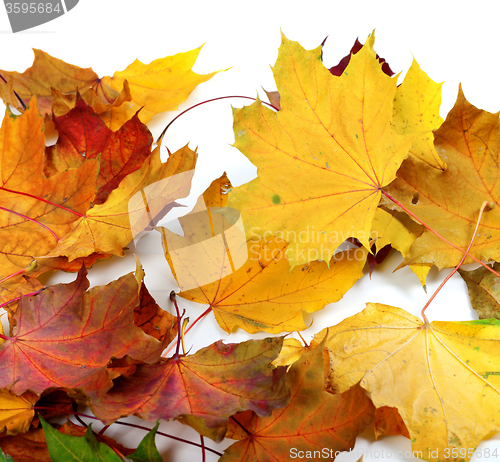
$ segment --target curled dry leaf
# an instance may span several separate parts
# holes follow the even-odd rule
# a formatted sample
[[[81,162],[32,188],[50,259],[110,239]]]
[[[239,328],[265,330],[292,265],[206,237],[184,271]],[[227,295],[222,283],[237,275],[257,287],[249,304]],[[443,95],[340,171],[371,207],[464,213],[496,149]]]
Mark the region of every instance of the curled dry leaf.
[[[262,416],[269,415],[273,409],[283,407],[289,400],[289,391],[285,384],[285,368],[274,368],[271,364],[281,350],[282,338],[269,338],[261,340],[252,340],[238,344],[224,344],[220,341],[191,355],[165,359],[155,364],[147,365],[138,365],[136,373],[131,376],[123,376],[114,381],[114,387],[100,399],[92,403],[94,414],[104,422],[109,423],[123,416],[134,414],[148,421],[154,421],[159,418],[176,419],[195,428],[198,432],[219,442],[224,437],[229,417],[237,412],[250,409]]]
[[[472,454],[468,449],[474,449],[485,436],[500,429],[500,360],[497,353],[500,345],[500,322],[495,320],[453,322],[435,321],[427,325],[402,309],[385,305],[369,303],[364,311],[318,333],[315,338],[316,344],[327,337],[326,344],[330,352],[331,370],[328,380],[330,389],[341,394],[358,382],[368,393],[377,408],[390,407],[397,409],[409,433],[413,451],[420,451],[421,458],[432,461],[442,458],[446,448],[455,449],[461,460],[469,460]]]
[[[361,50],[354,55],[341,77],[333,76],[321,63],[321,47],[310,51],[283,37],[277,62],[273,69],[281,101],[281,110],[277,113],[266,108],[259,102],[234,112],[235,145],[258,167],[258,178],[229,192],[228,205],[241,211],[243,223],[248,237],[263,237],[270,233],[286,231],[283,238],[291,244],[293,251],[288,254],[291,267],[319,259],[330,261],[335,249],[349,237],[356,237],[368,249],[373,217],[381,196],[381,188],[396,178],[396,172],[413,143],[414,135],[398,135],[391,124],[396,81],[384,73],[373,49],[373,34]]]

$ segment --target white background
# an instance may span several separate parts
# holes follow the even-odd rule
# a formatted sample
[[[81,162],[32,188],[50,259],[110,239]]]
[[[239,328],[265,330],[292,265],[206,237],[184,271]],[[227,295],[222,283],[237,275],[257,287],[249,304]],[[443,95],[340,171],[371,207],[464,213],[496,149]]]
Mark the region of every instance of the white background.
[[[438,82],[445,81],[441,114],[444,118],[454,103],[460,81],[468,101],[481,108],[496,113],[500,108],[500,62],[498,58],[498,7],[495,1],[354,1],[252,1],[80,0],[79,4],[65,16],[29,31],[12,34],[5,11],[0,7],[0,69],[23,71],[33,63],[31,48],[39,48],[54,56],[81,67],[92,67],[101,77],[123,69],[137,58],[146,63],[157,58],[189,50],[205,44],[194,70],[199,73],[231,68],[197,88],[181,109],[210,98],[228,95],[265,96],[261,89],[274,90],[275,86],[270,66],[275,62],[280,42],[280,28],[290,39],[298,41],[306,48],[315,48],[328,36],[324,51],[325,63],[330,67],[346,55],[357,37],[364,42],[368,34],[376,30],[375,49],[402,79],[414,56],[431,78]],[[199,159],[192,195],[195,199],[212,181],[226,171],[235,186],[255,177],[255,169],[233,146],[231,106],[240,107],[248,102],[235,99],[207,104],[183,116],[169,130],[164,143],[172,152],[189,142],[191,148],[198,147]],[[366,276],[339,302],[305,319],[314,323],[303,335],[307,341],[319,330],[363,309],[366,302],[379,302],[401,307],[418,316],[423,305],[448,272],[432,270],[428,278],[428,296],[421,288],[416,277],[406,268],[391,274],[402,258],[394,254],[375,273],[371,280]],[[468,320],[476,317],[469,303],[465,285],[456,274],[426,312],[429,320]],[[140,256],[147,274],[146,283],[162,308],[172,309],[167,295],[176,285],[163,258],[159,244],[157,254]],[[221,338],[228,342],[239,342],[250,338],[244,331],[228,335],[217,326],[214,317],[210,315],[186,336],[186,345],[192,352]],[[375,459],[412,460],[398,457],[396,452],[410,450],[410,443],[403,437],[389,437],[375,443],[367,430],[357,444],[357,448],[366,448],[365,461]],[[100,263],[89,272],[92,284],[104,284],[136,269],[131,250],[127,256]],[[157,435],[157,445],[165,461],[201,461],[199,449]],[[145,432],[114,424],[106,433],[129,447],[136,447]],[[196,432],[176,422],[162,422],[159,430],[197,442],[199,438]],[[155,137],[178,112],[157,116],[149,125]],[[207,307],[180,300],[181,309],[185,308],[193,321]],[[74,280],[74,274],[57,274],[43,280],[48,283]],[[221,451],[230,443],[216,444],[206,439],[206,445]],[[500,446],[496,438],[482,443],[481,448]],[[341,455],[338,461],[357,460],[357,455]],[[207,461],[217,461],[217,456],[207,452]],[[384,457],[377,457],[375,451],[386,451]],[[132,417],[129,421],[145,423]]]

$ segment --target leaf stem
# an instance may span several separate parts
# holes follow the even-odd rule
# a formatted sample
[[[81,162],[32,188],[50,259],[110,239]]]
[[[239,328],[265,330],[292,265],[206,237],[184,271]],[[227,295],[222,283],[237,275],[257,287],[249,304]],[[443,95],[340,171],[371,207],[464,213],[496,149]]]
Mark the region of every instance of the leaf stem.
[[[233,98],[238,98],[249,99],[256,102],[256,98],[245,96],[222,96],[224,97],[219,97],[207,100],[194,105],[185,110],[179,114],[173,119],[167,125],[158,138],[157,137],[157,144],[163,136],[171,125],[181,116],[191,110],[201,105],[211,102],[224,99]],[[269,103],[262,101],[262,103],[278,111],[280,110]]]
[[[191,441],[161,432],[157,430],[157,434],[166,437],[173,439],[177,441],[189,444],[201,448],[201,444],[195,443]],[[127,423],[127,422],[116,421],[115,423],[121,425],[128,426],[148,431],[152,430],[147,427],[139,425]],[[219,452],[208,447],[205,447],[205,450],[213,453],[221,457],[223,454]]]
[[[206,462],[206,455],[205,448],[204,439],[203,435],[200,435],[200,439],[202,452],[202,462]]]
[[[465,251],[442,236],[436,231],[429,226],[422,220],[402,204],[394,198],[388,193],[382,189],[380,189],[381,193],[385,195],[388,199],[398,206],[421,224],[427,229],[434,234],[439,238],[448,244],[461,252],[475,261],[500,278],[500,274],[498,274],[495,270],[472,255],[468,251]]]
[[[0,284],[1,284],[6,281],[17,276],[27,273],[33,270],[37,267],[37,262],[36,260],[32,260],[32,262],[25,268],[9,275],[0,280]],[[12,300],[0,305],[0,308],[11,302]],[[22,297],[18,297],[19,300]],[[26,294],[29,295],[33,295],[31,294]],[[38,290],[37,292],[34,293],[38,293]]]
[[[83,426],[87,427],[87,424],[80,419],[78,419],[78,416],[88,418],[94,420],[101,421],[97,417],[90,415],[78,412],[73,411],[65,412],[61,410],[61,414],[68,415],[73,415],[81,422]],[[201,444],[195,443],[191,441],[181,438],[159,431],[156,431],[159,435],[201,448]],[[131,427],[147,431],[149,432],[151,429],[147,427],[135,424],[125,422],[117,421],[113,424],[117,424]],[[206,450],[211,452],[221,457],[223,454],[215,450],[208,447],[205,447]],[[34,406],[33,409],[38,410],[55,410],[51,407],[42,407]]]
[[[176,309],[177,316],[178,320],[178,323],[180,323],[181,319],[180,311],[176,300],[176,296],[174,291],[171,291],[170,296],[170,300],[173,302]],[[176,351],[174,356],[174,360],[177,360],[179,357],[179,351],[181,343],[181,329],[178,328],[177,336]]]
[[[430,298],[426,304],[423,308],[421,314],[426,325],[429,323],[427,318],[425,315],[425,311],[430,304],[446,283],[458,270],[463,263],[468,253],[477,234],[478,229],[480,221],[482,217],[484,211],[487,206],[491,206],[492,203],[488,201],[484,201],[481,207],[475,229],[466,251],[462,257],[459,263],[448,276],[444,279],[440,285]]]
[[[191,328],[194,327],[195,324],[212,311],[212,307],[211,306],[197,318],[184,332],[184,335],[188,333]],[[173,345],[161,356],[166,357],[171,350],[176,346],[174,345]]]

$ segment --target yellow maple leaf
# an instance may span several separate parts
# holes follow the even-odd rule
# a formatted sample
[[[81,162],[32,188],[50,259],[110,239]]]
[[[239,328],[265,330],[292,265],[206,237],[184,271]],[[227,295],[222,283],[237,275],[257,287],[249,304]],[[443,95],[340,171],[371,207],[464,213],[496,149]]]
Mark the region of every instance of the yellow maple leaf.
[[[407,215],[401,212],[393,211],[388,211],[379,207],[375,214],[372,227],[372,236],[376,241],[377,248],[380,249],[386,245],[390,245],[401,253],[405,258],[410,250],[412,243],[423,233],[423,227],[414,221]],[[412,271],[416,274],[425,290],[426,290],[426,277],[432,265],[428,264],[414,264],[409,266]]]
[[[416,135],[398,135],[391,125],[396,80],[383,73],[373,47],[373,34],[361,50],[351,57],[350,63],[341,77],[332,76],[321,62],[321,47],[308,51],[283,36],[278,59],[273,69],[281,100],[281,110],[276,114],[258,102],[234,112],[235,145],[258,167],[258,178],[245,185],[236,188],[230,193],[228,205],[240,210],[248,237],[281,231],[295,251],[289,255],[291,267],[320,259],[329,261],[337,247],[349,237],[356,237],[368,248],[372,220],[381,195],[380,189],[393,180]]]
[[[416,138],[412,147],[410,153],[435,168],[442,170],[446,169],[446,164],[439,156],[434,146],[434,137],[432,131],[436,129],[444,122],[439,113],[441,101],[441,91],[442,83],[438,84],[429,78],[414,59],[412,64],[403,82],[397,89],[394,102],[393,123],[398,133],[402,134],[423,133]]]
[[[331,371],[328,379],[330,391],[342,392],[358,382],[368,393],[377,409],[384,406],[396,408],[409,432],[413,451],[419,451],[420,457],[426,460],[469,460],[473,451],[484,437],[492,432],[500,430],[500,360],[497,353],[500,345],[500,322],[495,320],[483,320],[459,322],[436,321],[425,325],[417,318],[399,308],[369,302],[364,311],[318,333],[313,340],[313,345],[319,343],[327,336],[326,345],[330,351]]]
[[[287,256],[290,244],[276,236],[268,236],[262,240],[246,242],[242,232],[227,219],[229,209],[215,209],[214,205],[223,208],[227,201],[225,192],[230,185],[225,175],[219,179],[215,180],[199,200],[192,213],[179,219],[184,231],[183,237],[162,228],[166,252],[166,257],[181,288],[180,296],[189,300],[210,305],[220,326],[228,333],[240,327],[251,333],[262,331],[274,333],[306,329],[301,311],[310,313],[321,309],[329,303],[338,301],[344,294],[362,275],[367,253],[365,249],[355,249],[338,253],[332,257],[329,266],[323,261],[316,261],[297,267],[290,271]],[[199,213],[201,203],[208,209]],[[222,210],[227,213],[216,213]]]
[[[31,391],[28,391],[19,396],[14,395],[6,389],[0,389],[0,432],[6,431],[6,435],[14,435],[27,432],[35,413],[34,408],[35,403],[39,400],[39,396]]]

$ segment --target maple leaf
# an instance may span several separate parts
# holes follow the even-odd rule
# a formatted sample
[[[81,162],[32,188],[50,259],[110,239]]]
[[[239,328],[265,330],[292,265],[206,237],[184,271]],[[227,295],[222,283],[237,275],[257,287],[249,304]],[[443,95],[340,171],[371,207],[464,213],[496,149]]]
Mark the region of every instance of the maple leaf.
[[[150,155],[153,138],[148,128],[140,122],[137,113],[115,132],[109,129],[99,115],[77,94],[75,107],[63,116],[53,118],[59,136],[56,144],[47,148],[44,169],[44,173],[49,177],[53,174],[72,168],[80,167],[86,159],[100,158],[100,167],[96,183],[98,189],[93,204],[99,204],[104,203],[110,192],[118,186],[122,179],[140,167],[145,159]]]
[[[112,384],[111,380],[114,376],[105,368],[111,358],[127,355],[137,360],[152,362],[157,361],[164,347],[162,343],[145,333],[134,324],[134,309],[138,303],[139,287],[133,274],[129,274],[105,286],[98,286],[85,293],[89,285],[84,267],[74,282],[50,287],[36,296],[26,296],[22,298],[14,315],[11,336],[6,338],[0,346],[0,387],[9,388],[13,393],[20,394],[29,389],[39,394],[52,387],[81,390],[90,395],[105,392]]]
[[[49,55],[41,50],[33,49],[35,56],[33,65],[22,74],[16,72],[0,71],[7,83],[0,79],[0,89],[10,84],[26,105],[35,94],[37,97],[37,104],[42,115],[49,114],[51,106],[51,87],[55,88],[64,93],[69,92],[74,92],[77,88],[81,91],[84,91],[91,87],[98,79],[98,75],[90,68],[84,69],[66,63]],[[4,99],[4,104],[13,106],[19,110],[24,109],[15,95],[10,95],[9,99]]]
[[[15,462],[10,455],[6,455],[0,447],[0,461],[3,462]]]
[[[460,269],[458,270],[467,285],[470,300],[472,307],[478,314],[480,319],[484,319],[493,318],[500,319],[500,290],[499,279],[495,275],[485,268],[482,267],[472,271],[468,271]],[[500,263],[494,263],[493,269],[498,272],[500,271]]]
[[[339,453],[353,448],[356,436],[373,420],[374,409],[372,403],[359,386],[355,386],[345,393],[334,395],[325,391],[325,381],[323,371],[324,355],[324,349],[321,345],[311,351],[307,352],[296,362],[291,367],[287,374],[287,383],[291,390],[291,401],[284,409],[275,409],[270,417],[258,417],[250,411],[236,415],[231,421],[227,437],[242,440],[227,448],[220,462],[253,461],[263,462],[289,459],[296,454],[298,458],[312,459],[314,451],[322,451],[328,447],[328,454],[322,453],[322,459],[333,461]]]
[[[405,213],[392,210],[386,210],[380,206],[376,212],[374,217],[371,234],[376,242],[377,248],[383,248],[389,245],[397,250],[405,257],[409,252],[412,244],[423,232],[424,228]],[[416,274],[425,290],[426,290],[426,277],[432,265],[426,264],[414,264],[409,266],[412,271]]]
[[[329,261],[337,247],[349,237],[356,237],[367,249],[373,217],[381,196],[381,188],[390,183],[413,142],[414,135],[398,135],[391,126],[396,80],[384,74],[373,49],[373,34],[361,50],[355,54],[341,77],[332,76],[321,62],[321,49],[306,51],[296,43],[283,38],[277,62],[273,69],[281,101],[281,110],[277,113],[267,109],[258,101],[250,106],[234,111],[235,146],[247,156],[258,168],[258,179],[230,191],[228,205],[241,211],[247,235],[260,235],[281,231],[296,251],[289,255],[292,267],[319,259]]]
[[[24,433],[28,430],[34,415],[33,405],[38,401],[39,396],[29,390],[19,396],[14,395],[9,391],[5,389],[0,389],[0,432],[4,432],[8,435],[14,435],[20,433]]]
[[[494,320],[454,322],[435,321],[427,325],[402,309],[380,304],[368,303],[364,311],[318,333],[312,343],[318,343],[327,337],[326,345],[330,352],[331,371],[328,380],[330,389],[340,394],[358,382],[368,393],[375,406],[379,408],[386,406],[396,408],[408,430],[414,451],[419,451],[420,457],[426,460],[443,460],[444,448],[456,449],[460,460],[469,460],[480,441],[491,432],[500,430],[500,381],[498,352],[500,337],[500,322]]]
[[[0,133],[0,232],[2,245],[0,247],[0,279],[29,266],[35,255],[46,254],[55,247],[59,239],[71,230],[74,221],[88,209],[95,194],[95,182],[99,167],[98,160],[90,159],[77,168],[69,169],[47,178],[43,173],[43,156],[45,145],[45,139],[43,133],[43,122],[33,99],[24,114],[15,116],[7,110]]]
[[[144,123],[149,122],[153,116],[160,112],[177,109],[178,105],[183,102],[197,85],[210,79],[215,73],[199,75],[191,71],[201,48],[197,48],[188,52],[156,60],[146,65],[137,60],[122,71],[116,72],[113,77],[99,78],[91,68],[83,69],[55,58],[40,50],[34,50],[35,58],[33,65],[22,74],[15,72],[0,71],[6,82],[0,79],[0,94],[6,105],[11,105],[20,110],[24,110],[13,93],[14,90],[26,104],[34,94],[38,97],[38,106],[42,115],[50,114],[52,102],[52,88],[61,93],[75,93],[78,89],[86,101],[98,110],[106,124],[113,130],[118,129],[140,109],[139,119]],[[57,115],[62,115],[61,104]],[[121,104],[126,101],[131,101],[126,104]]]
[[[412,147],[410,153],[433,167],[445,171],[446,164],[439,156],[434,145],[434,137],[432,131],[436,129],[444,122],[439,113],[441,101],[441,91],[442,83],[438,84],[430,79],[426,73],[422,71],[415,59],[407,73],[403,82],[397,89],[394,102],[393,124],[399,134],[425,133],[416,138]]]
[[[310,313],[321,309],[328,304],[340,300],[344,294],[362,275],[367,253],[363,248],[339,253],[332,257],[329,267],[325,262],[316,261],[295,268],[290,272],[287,254],[290,249],[289,244],[281,239],[270,236],[259,241],[246,241],[238,226],[225,218],[230,214],[230,209],[223,209],[228,201],[226,191],[232,186],[224,175],[212,183],[198,201],[191,214],[179,218],[183,231],[182,237],[166,229],[162,229],[166,251],[166,258],[182,290],[178,295],[188,300],[209,304],[214,312],[218,324],[228,333],[240,327],[251,333],[262,331],[273,333],[306,329],[301,311]],[[215,239],[221,239],[219,247],[214,244]],[[175,249],[182,250],[178,255]]]
[[[14,436],[0,436],[0,445],[2,449],[13,457],[16,462],[53,462],[48,450],[44,430],[41,428],[37,429],[31,429],[27,433]],[[74,424],[68,420],[62,425],[55,424],[51,426],[55,428],[62,434],[76,437],[82,437],[87,429]],[[111,438],[104,435],[99,438],[107,444],[116,448],[124,455],[132,454],[134,451],[119,444]]]
[[[106,201],[90,209],[73,224],[71,231],[66,234],[51,251],[47,256],[51,257],[66,256],[70,260],[98,253],[122,256],[124,247],[139,233],[150,226],[153,219],[173,205],[176,199],[188,196],[197,155],[186,146],[175,153],[171,154],[165,163],[161,163],[159,147],[155,148],[139,169],[127,175],[109,195]]]
[[[460,89],[455,105],[441,127],[434,132],[436,149],[447,163],[446,171],[437,170],[411,156],[406,160],[398,172],[398,179],[387,188],[387,192],[435,231],[460,248],[466,248],[471,238],[481,205],[485,200],[498,204],[498,181],[499,143],[500,139],[498,114],[492,114],[476,108],[468,102]],[[440,269],[457,266],[463,254],[426,229],[423,234],[413,243],[405,260],[404,264],[422,263],[436,266]],[[477,235],[468,253],[479,259],[492,260],[500,260],[500,235],[498,231],[500,224],[500,210],[496,208],[483,214]],[[396,205],[384,204],[388,207],[397,208]],[[467,258],[464,263],[471,263],[471,259]]]
[[[83,437],[79,437],[66,435],[56,430],[41,417],[41,421],[45,435],[50,456],[53,462],[66,462],[73,461],[92,462],[96,461],[117,462],[123,461],[109,446],[97,441],[90,424]]]
[[[289,392],[285,385],[285,368],[275,368],[270,364],[278,355],[282,342],[282,338],[269,338],[257,341],[252,340],[238,344],[225,344],[221,341],[200,350],[195,354],[177,358],[162,359],[159,363],[148,365],[138,365],[135,373],[131,376],[123,376],[114,381],[113,388],[100,399],[92,403],[94,414],[104,422],[109,423],[123,416],[134,414],[148,421],[153,421],[159,418],[176,419],[195,428],[199,433],[219,442],[224,436],[229,417],[239,411],[250,409],[261,415],[269,415],[272,409],[284,406],[289,401]]]

